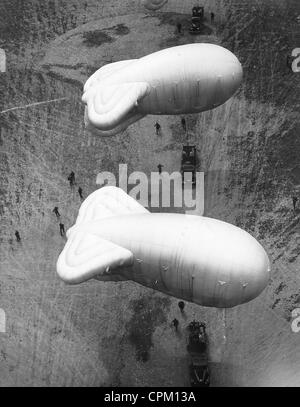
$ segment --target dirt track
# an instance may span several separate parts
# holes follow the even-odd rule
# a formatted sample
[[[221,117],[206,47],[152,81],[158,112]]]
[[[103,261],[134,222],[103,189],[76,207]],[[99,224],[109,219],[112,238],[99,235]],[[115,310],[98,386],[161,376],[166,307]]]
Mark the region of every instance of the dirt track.
[[[296,18],[300,13],[299,1],[205,1],[205,8],[216,12],[216,24],[207,23],[203,36],[191,37],[187,30],[191,2],[170,1],[162,11],[149,14],[134,1],[28,1],[25,9],[20,1],[1,1],[6,10],[0,12],[0,45],[7,53],[7,74],[0,74],[0,125],[1,251],[0,308],[4,308],[7,319],[6,333],[0,333],[0,385],[47,385],[179,386],[188,384],[188,371],[184,327],[193,318],[207,321],[210,346],[212,385],[259,385],[300,386],[300,335],[291,331],[291,311],[300,306],[299,273],[299,229],[300,209],[293,211],[291,196],[300,192],[300,163],[299,74],[292,73],[286,66],[286,55],[300,45],[300,27]],[[73,224],[80,204],[77,188],[71,191],[66,178],[71,170],[75,171],[77,186],[82,185],[84,196],[96,189],[96,176],[101,171],[118,172],[118,163],[128,163],[128,172],[141,170],[150,175],[161,162],[169,172],[179,169],[182,144],[187,141],[177,117],[161,116],[162,137],[156,137],[154,130],[155,117],[146,117],[117,137],[98,139],[83,129],[83,107],[80,102],[82,84],[93,71],[108,62],[138,57],[162,48],[193,41],[207,41],[221,44],[234,52],[242,62],[245,74],[243,86],[232,100],[213,111],[187,117],[190,142],[197,145],[200,170],[205,172],[205,214],[240,226],[254,235],[264,245],[272,261],[272,277],[269,286],[260,297],[248,304],[229,310],[206,309],[188,303],[184,317],[180,315],[176,300],[131,283],[106,283],[90,282],[77,287],[66,287],[55,274],[55,262],[64,242],[52,210],[57,204],[66,228]],[[176,336],[171,326],[174,317],[180,320],[180,333]],[[176,35],[177,20],[183,21],[184,36]],[[18,229],[22,240],[18,244],[13,233]],[[29,106],[43,100],[50,103]]]

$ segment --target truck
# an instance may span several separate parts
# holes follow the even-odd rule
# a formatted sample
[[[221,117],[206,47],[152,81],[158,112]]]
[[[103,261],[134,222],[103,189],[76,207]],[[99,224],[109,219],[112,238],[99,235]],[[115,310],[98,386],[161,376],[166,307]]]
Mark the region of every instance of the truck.
[[[184,145],[183,148],[181,162],[181,168],[180,170],[182,178],[182,184],[184,185],[185,182],[191,182],[193,187],[195,186],[196,182],[196,167],[197,161],[196,150],[196,146],[192,145]],[[185,180],[185,173],[191,173],[191,179],[187,180]]]
[[[192,16],[191,25],[189,31],[192,34],[200,34],[201,32],[202,24],[204,17],[204,7],[198,6],[194,6],[192,10]]]
[[[204,323],[193,321],[188,326],[189,331],[189,335],[187,349],[190,358],[189,369],[190,381],[191,387],[208,387],[210,384],[210,376],[208,364],[208,340]]]

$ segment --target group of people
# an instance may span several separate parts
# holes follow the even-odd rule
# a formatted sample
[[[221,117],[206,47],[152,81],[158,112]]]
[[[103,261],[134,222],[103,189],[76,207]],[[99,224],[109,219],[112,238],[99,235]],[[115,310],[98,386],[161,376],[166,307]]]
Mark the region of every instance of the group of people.
[[[296,211],[296,209],[298,201],[298,197],[294,196],[292,197],[293,207],[294,211]]]
[[[61,218],[61,214],[60,214],[58,206],[55,206],[52,212],[56,215],[56,218],[60,221],[59,223],[59,228],[60,234],[62,237],[65,236],[65,229],[64,225],[60,220]],[[72,188],[76,185],[75,178],[75,173],[72,171],[69,175],[67,179],[69,181],[70,185],[71,189]],[[16,230],[15,233],[15,235],[17,242],[21,242],[21,238],[20,234],[18,230]],[[83,197],[83,191],[81,187],[79,185],[78,189],[78,193],[81,199],[85,199]]]
[[[64,224],[60,222],[59,224],[60,234],[62,236],[66,235],[65,234],[65,231]],[[60,216],[59,210],[57,206],[55,206],[53,210],[53,212],[56,216],[59,221],[61,216],[61,214]]]

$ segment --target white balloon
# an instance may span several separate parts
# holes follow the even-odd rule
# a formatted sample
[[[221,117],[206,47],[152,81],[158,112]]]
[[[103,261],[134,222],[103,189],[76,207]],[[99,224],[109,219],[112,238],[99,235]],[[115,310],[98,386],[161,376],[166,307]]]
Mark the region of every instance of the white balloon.
[[[218,307],[230,307],[250,301],[259,295],[268,283],[270,268],[269,259],[264,249],[253,237],[243,230],[230,224],[206,217],[171,213],[151,213],[118,187],[106,186],[92,193],[82,204],[75,224],[67,233],[68,240],[57,262],[57,273],[66,283],[77,284],[93,278],[104,281],[115,281],[130,280],[158,291],[205,306]]]
[[[0,331],[1,333],[5,333],[6,331],[6,316],[5,312],[1,307],[0,309]]]
[[[103,66],[88,79],[85,85],[82,100],[86,105],[85,120],[86,124],[89,129],[95,128],[98,135],[107,136],[117,134],[147,114],[158,115],[173,115],[193,113],[197,113],[215,108],[228,100],[236,91],[242,81],[242,67],[235,55],[225,48],[212,44],[189,44],[162,50],[138,59],[117,62]]]

